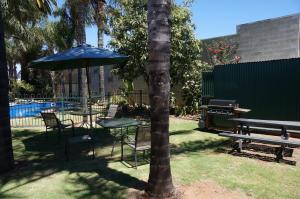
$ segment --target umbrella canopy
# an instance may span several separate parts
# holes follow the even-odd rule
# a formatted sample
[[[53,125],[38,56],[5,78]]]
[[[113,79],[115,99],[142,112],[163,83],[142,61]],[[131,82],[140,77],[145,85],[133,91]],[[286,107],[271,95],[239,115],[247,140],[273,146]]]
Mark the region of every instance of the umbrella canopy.
[[[72,69],[79,68],[83,68],[95,66],[111,65],[116,64],[122,65],[126,64],[127,60],[128,60],[128,56],[122,55],[112,51],[105,49],[93,47],[87,44],[83,44],[78,46],[59,53],[48,56],[35,60],[30,64],[30,68],[43,69],[53,70],[53,71],[57,70]]]
[[[53,71],[60,70],[69,69],[84,68],[86,69],[86,73],[88,89],[88,98],[90,99],[91,96],[89,74],[88,67],[119,64],[117,65],[125,65],[128,59],[128,56],[122,55],[105,49],[93,47],[87,44],[83,44],[78,46],[62,52],[35,60],[30,64],[30,68],[42,69],[53,70]],[[90,125],[92,129],[92,108],[90,104],[89,108],[90,120]]]

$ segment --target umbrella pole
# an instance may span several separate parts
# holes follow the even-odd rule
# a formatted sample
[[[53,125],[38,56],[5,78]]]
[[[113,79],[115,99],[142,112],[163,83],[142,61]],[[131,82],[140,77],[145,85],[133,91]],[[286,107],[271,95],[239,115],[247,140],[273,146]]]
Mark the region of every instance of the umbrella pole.
[[[93,128],[92,123],[92,109],[91,98],[90,83],[90,76],[88,66],[86,66],[86,73],[87,81],[88,95],[88,99],[89,103],[88,101],[89,111],[90,123],[90,127]]]

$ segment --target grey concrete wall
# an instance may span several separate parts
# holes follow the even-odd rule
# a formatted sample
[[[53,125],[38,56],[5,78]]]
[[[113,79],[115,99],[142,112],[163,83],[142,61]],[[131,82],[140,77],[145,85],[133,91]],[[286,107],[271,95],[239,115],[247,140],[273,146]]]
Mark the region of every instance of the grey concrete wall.
[[[300,14],[297,14],[288,16],[249,23],[237,26],[238,48],[237,55],[241,56],[241,62],[249,62],[292,58],[299,57],[299,44]]]

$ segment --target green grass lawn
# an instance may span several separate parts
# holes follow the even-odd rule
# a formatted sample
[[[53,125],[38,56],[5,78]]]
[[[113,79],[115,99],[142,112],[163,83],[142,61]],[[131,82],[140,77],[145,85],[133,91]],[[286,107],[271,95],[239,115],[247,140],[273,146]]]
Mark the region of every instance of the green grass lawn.
[[[42,129],[18,129],[13,131],[13,140],[15,159],[19,161],[20,166],[14,171],[0,178],[0,198],[35,198],[39,199],[56,198],[62,199],[67,198],[125,198],[128,188],[142,189],[149,175],[149,165],[145,164],[135,169],[131,168],[120,162],[120,147],[117,145],[113,158],[110,157],[112,139],[108,133],[99,128],[94,132],[97,137],[96,159],[92,160],[86,153],[72,153],[71,159],[68,163],[64,159],[63,142],[58,143],[55,132],[46,139]],[[300,198],[300,167],[280,164],[230,155],[223,151],[228,145],[228,140],[209,133],[197,131],[197,122],[171,119],[170,124],[171,160],[173,177],[175,185],[188,184],[198,181],[211,180],[230,190],[240,190],[255,198]],[[81,130],[76,131],[82,133],[87,130]],[[128,154],[130,159],[130,150],[125,152]]]

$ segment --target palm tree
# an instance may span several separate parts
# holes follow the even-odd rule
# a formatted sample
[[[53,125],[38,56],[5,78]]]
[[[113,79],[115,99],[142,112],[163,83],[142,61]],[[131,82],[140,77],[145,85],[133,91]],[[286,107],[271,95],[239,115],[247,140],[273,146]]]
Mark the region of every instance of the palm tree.
[[[0,15],[0,92],[1,96],[0,101],[0,163],[1,161],[0,168],[0,173],[8,171],[12,169],[14,164],[14,158],[13,153],[11,133],[10,122],[9,110],[8,89],[8,85],[9,83],[8,78],[6,58],[6,53],[4,35],[4,21],[2,17],[2,6],[1,4]],[[50,1],[42,1],[36,0],[45,4],[40,4],[40,9],[45,8],[44,12],[48,12],[50,7],[49,6]],[[16,18],[15,22],[17,21],[21,24],[20,18]],[[18,6],[18,4],[13,4],[13,6]],[[16,16],[21,15],[18,12]],[[52,3],[55,0],[51,0]],[[47,3],[47,7],[45,7]],[[11,25],[14,23],[10,23]]]
[[[67,0],[66,3],[65,7],[69,10],[71,19],[74,21],[75,34],[74,37],[77,45],[78,44],[82,44],[86,42],[86,39],[85,26],[88,25],[92,24],[94,21],[91,7],[90,2],[90,0]],[[86,77],[85,70],[79,69],[78,70],[78,95],[83,97],[88,95],[87,94],[86,81]],[[84,99],[82,102],[84,107],[86,108],[86,103]]]
[[[104,46],[104,40],[105,22],[105,5],[106,1],[104,0],[93,0],[92,3],[93,6],[95,11],[95,19],[98,30],[97,34],[98,38],[98,46],[99,48],[103,48]],[[104,72],[104,68],[105,67],[101,66],[99,68],[100,74],[99,72],[100,78],[100,91],[102,99],[105,97],[105,89]]]
[[[5,47],[4,38],[4,27],[2,17],[2,11],[0,8],[0,92],[1,96],[0,101],[0,163],[1,161],[0,168],[0,173],[7,171],[13,168],[14,160],[12,145],[11,133],[10,124],[9,110],[8,93],[8,82],[9,84],[8,77],[6,59]]]
[[[170,14],[171,0],[148,0],[148,29],[149,37],[148,41],[149,49],[149,54],[147,70],[149,77],[149,96],[151,108],[151,151],[150,170],[148,184],[146,190],[151,196],[158,197],[163,197],[172,195],[174,191],[171,172],[170,163],[169,136],[169,103],[170,81],[170,75],[169,71],[170,67],[170,26],[169,22]]]

